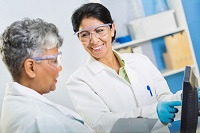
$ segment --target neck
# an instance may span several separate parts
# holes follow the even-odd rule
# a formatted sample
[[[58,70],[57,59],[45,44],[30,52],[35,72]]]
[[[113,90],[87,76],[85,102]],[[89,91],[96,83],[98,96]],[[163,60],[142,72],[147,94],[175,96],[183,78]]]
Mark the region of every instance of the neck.
[[[112,50],[112,52],[109,52],[106,54],[107,55],[102,58],[97,61],[99,61],[104,64],[113,69],[118,73],[119,73],[120,64],[117,58],[114,54]]]
[[[30,78],[27,76],[22,76],[20,81],[18,83],[24,86],[33,90],[34,90],[42,95],[42,93],[37,89],[40,88],[36,85],[38,84],[34,79]]]

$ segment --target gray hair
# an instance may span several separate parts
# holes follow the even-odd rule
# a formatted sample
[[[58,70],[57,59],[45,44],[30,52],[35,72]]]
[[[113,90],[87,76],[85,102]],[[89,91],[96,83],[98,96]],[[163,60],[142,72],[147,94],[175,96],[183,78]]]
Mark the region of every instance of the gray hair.
[[[0,39],[0,54],[1,52],[3,62],[4,62],[12,76],[13,80],[16,81],[21,78],[21,72],[24,61],[28,58],[33,58],[39,56],[41,56],[45,51],[56,47],[58,48],[62,45],[63,41],[62,37],[59,35],[59,31],[58,30],[54,24],[45,22],[41,19],[34,19],[32,20],[28,18],[23,19],[23,20],[12,23],[4,32],[1,36]]]

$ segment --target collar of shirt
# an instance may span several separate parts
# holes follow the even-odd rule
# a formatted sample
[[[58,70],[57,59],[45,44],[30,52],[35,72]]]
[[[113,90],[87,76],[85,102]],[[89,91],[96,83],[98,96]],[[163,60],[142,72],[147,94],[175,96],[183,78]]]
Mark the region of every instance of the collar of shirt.
[[[126,72],[125,67],[125,61],[119,56],[117,52],[113,51],[119,62],[121,67],[119,69],[119,76],[126,80],[130,85],[130,81]]]
[[[87,60],[86,65],[85,63],[86,67],[88,67],[94,75],[95,74],[96,74],[103,70],[103,69],[108,68],[111,70],[112,70],[112,69],[101,63],[95,59],[91,56],[89,56],[89,58]],[[123,55],[113,50],[113,52],[114,52],[119,56],[122,61],[123,59],[124,65],[125,68],[126,65],[124,64],[127,64],[131,63],[135,61],[135,58],[132,58],[133,55],[131,54],[131,58],[129,58],[130,55],[124,54]]]

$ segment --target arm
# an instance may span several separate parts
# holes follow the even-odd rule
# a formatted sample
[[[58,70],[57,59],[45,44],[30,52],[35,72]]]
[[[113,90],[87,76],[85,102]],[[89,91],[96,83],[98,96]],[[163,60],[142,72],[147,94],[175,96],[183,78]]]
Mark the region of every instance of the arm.
[[[27,125],[21,125],[20,130],[19,128],[20,133],[38,133],[42,132],[47,133],[58,133],[75,132],[79,132],[88,133],[93,132],[90,129],[83,125],[79,122],[74,119],[66,117],[66,119],[59,119],[59,116],[57,119],[56,113],[54,116],[47,114],[40,114],[27,124],[28,123],[23,123]],[[65,117],[64,114],[63,117]]]
[[[153,74],[156,75],[153,80],[156,87],[156,93],[158,101],[159,102],[157,108],[157,112],[158,116],[162,123],[170,123],[174,121],[174,117],[176,116],[175,120],[176,120],[180,119],[181,115],[181,98],[182,90],[179,91],[174,94],[172,94],[168,86],[166,81],[162,75],[154,65],[149,61],[148,61],[151,67],[151,73],[155,73]],[[174,107],[175,106],[177,107]]]
[[[148,112],[153,113],[147,109],[152,108],[154,108],[153,114],[156,114],[156,105],[158,104],[153,105],[149,105],[148,107],[141,109],[143,108],[137,108],[131,111],[132,112],[114,113],[112,112],[97,93],[94,92],[90,86],[88,82],[88,84],[82,80],[80,78],[71,76],[67,83],[67,89],[69,93],[69,95],[74,105],[78,112],[88,124],[92,128],[96,131],[99,132],[109,132],[116,121],[120,118],[135,118],[142,115],[144,112]]]
[[[149,67],[150,71],[150,72],[152,75],[153,84],[154,84],[157,97],[158,102],[161,101],[172,101],[176,100],[180,101],[181,100],[181,96],[182,90],[179,91],[174,94],[170,91],[169,87],[165,79],[158,69],[155,66],[147,57],[147,63]]]

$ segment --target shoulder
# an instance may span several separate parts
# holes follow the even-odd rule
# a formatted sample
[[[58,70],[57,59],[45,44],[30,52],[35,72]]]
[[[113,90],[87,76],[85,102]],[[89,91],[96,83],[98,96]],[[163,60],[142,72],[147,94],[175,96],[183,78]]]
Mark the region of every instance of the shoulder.
[[[131,53],[122,53],[124,54],[120,54],[121,58],[126,62],[140,61],[147,61],[150,59],[146,56],[141,54]]]
[[[92,77],[99,72],[104,68],[101,63],[94,59],[95,58],[90,57],[89,59],[88,57],[88,60],[85,64],[81,66],[75,71],[70,75],[69,80],[73,78],[80,79],[84,79],[84,80]]]
[[[27,119],[31,119],[37,117],[38,114],[45,114],[48,109],[48,105],[33,97],[29,96],[17,96],[9,95],[9,96],[5,98],[4,103],[3,110],[7,115],[8,113],[12,114],[13,117],[22,117]],[[9,110],[9,112],[5,111],[8,110]],[[46,111],[45,109],[46,107]]]
[[[3,104],[2,111],[1,121],[4,122],[4,126],[6,127],[10,127],[11,129],[11,130],[16,128],[17,126],[19,129],[19,131],[22,131],[24,126],[27,126],[27,123],[31,123],[37,116],[38,115],[37,111],[38,112],[37,108],[35,108],[34,104],[31,99],[28,98],[30,97],[22,96],[7,96],[9,97],[5,97]],[[14,126],[15,124],[15,128]]]
[[[87,74],[85,73],[89,74],[87,73],[91,73],[90,72],[86,64],[85,64],[81,66],[72,73],[69,78],[76,77],[81,77],[85,75]]]

